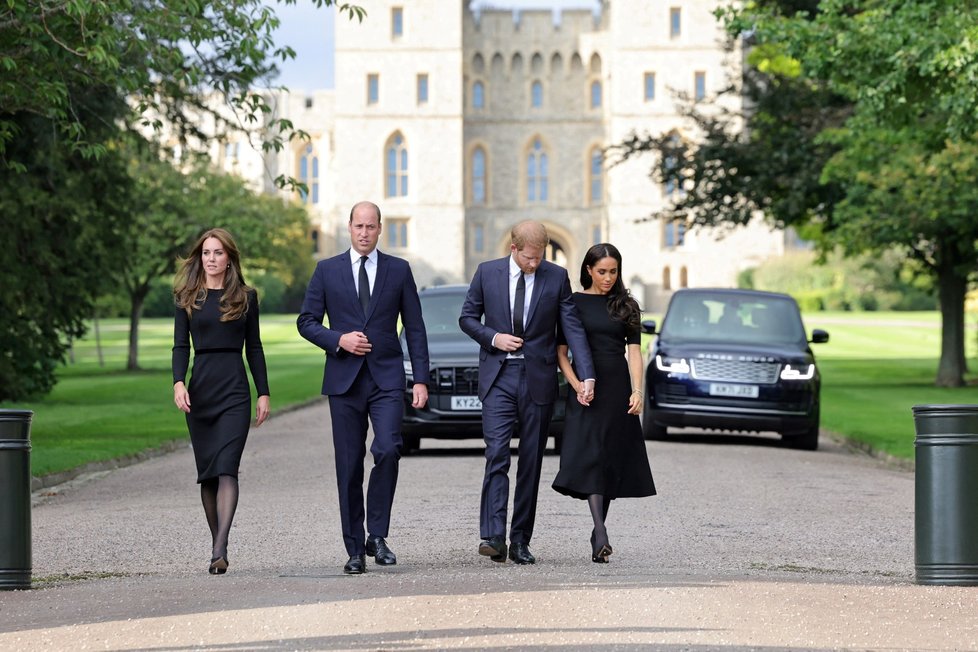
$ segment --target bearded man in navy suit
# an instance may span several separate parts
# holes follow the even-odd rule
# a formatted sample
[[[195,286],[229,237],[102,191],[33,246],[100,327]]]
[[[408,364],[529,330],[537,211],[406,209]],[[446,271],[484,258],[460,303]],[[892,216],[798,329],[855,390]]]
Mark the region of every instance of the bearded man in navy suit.
[[[349,224],[352,248],[339,255],[319,262],[310,281],[297,323],[298,331],[306,339],[323,349],[326,355],[322,391],[329,399],[343,540],[350,558],[343,568],[348,575],[366,572],[365,556],[372,556],[379,565],[396,565],[396,556],[385,541],[388,534],[402,444],[401,427],[406,379],[397,325],[400,316],[414,372],[413,407],[424,407],[428,398],[429,363],[426,333],[416,286],[408,261],[378,252],[376,248],[382,229],[380,208],[370,202],[359,202],[351,210]],[[368,416],[375,434],[371,447],[373,458],[364,509],[363,482]],[[329,326],[322,323],[325,314]]]
[[[572,296],[567,270],[543,259],[550,239],[543,224],[527,220],[512,227],[510,256],[480,264],[472,280],[458,321],[462,330],[480,344],[479,395],[483,405],[483,432],[486,445],[486,465],[481,498],[479,554],[504,563],[507,557],[506,532],[511,438],[519,432],[519,455],[508,558],[519,564],[536,563],[528,547],[533,531],[542,461],[557,393],[557,328],[559,324],[572,352],[579,375],[585,379],[578,400],[586,406],[594,396],[594,372],[588,342]]]

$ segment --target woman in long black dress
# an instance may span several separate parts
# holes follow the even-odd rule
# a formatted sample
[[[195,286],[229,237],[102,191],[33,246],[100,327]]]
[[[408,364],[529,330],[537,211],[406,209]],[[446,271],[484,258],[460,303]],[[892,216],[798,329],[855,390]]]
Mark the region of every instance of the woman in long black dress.
[[[245,284],[240,265],[239,252],[230,234],[225,229],[213,228],[203,234],[181,266],[176,279],[174,293],[176,306],[172,362],[175,405],[185,413],[193,446],[204,511],[212,537],[212,550],[208,573],[224,574],[228,567],[227,547],[229,532],[238,501],[238,469],[250,426],[251,393],[242,357],[243,346],[257,391],[256,426],[261,425],[269,415],[270,405],[266,368],[259,330],[259,312],[256,292]],[[189,364],[192,337],[194,352],[194,361],[189,388],[184,383]]]
[[[656,494],[639,418],[643,405],[640,335],[640,309],[621,281],[621,255],[613,245],[602,243],[589,248],[582,264],[580,279],[584,291],[573,295],[587,335],[596,373],[594,397],[589,405],[574,395],[568,396],[559,471],[553,483],[556,491],[588,502],[594,526],[591,536],[592,561],[606,564],[612,551],[605,524],[611,501],[617,498],[650,496]],[[570,386],[579,394],[584,389],[568,357],[567,344],[558,344],[558,363]]]

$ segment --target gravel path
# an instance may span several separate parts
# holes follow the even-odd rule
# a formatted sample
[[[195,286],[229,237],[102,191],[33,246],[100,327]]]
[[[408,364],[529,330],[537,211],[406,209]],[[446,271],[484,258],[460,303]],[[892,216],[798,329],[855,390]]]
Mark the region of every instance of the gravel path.
[[[421,453],[403,459],[390,541],[400,564],[353,577],[341,574],[345,557],[340,538],[326,402],[275,417],[253,433],[242,464],[241,501],[231,537],[229,574],[215,578],[205,573],[210,550],[189,448],[37,493],[34,509],[34,591],[0,592],[0,650],[150,649],[154,650],[431,649],[653,649],[671,650],[760,649],[978,649],[978,588],[913,585],[913,473],[890,468],[827,440],[817,453],[781,449],[773,439],[689,435],[674,442],[648,444],[659,497],[616,501],[608,521],[615,552],[609,565],[591,564],[588,550],[589,518],[585,504],[554,493],[548,485],[559,465],[557,456],[546,456],[533,548],[539,563],[530,567],[493,563],[477,555],[479,494],[483,464],[481,442],[425,442]]]

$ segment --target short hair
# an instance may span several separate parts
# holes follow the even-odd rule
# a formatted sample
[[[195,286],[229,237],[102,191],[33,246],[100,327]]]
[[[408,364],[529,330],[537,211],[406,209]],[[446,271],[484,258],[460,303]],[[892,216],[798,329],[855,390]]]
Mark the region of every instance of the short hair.
[[[516,246],[517,250],[521,250],[528,244],[535,247],[544,248],[548,246],[550,242],[549,235],[544,225],[538,222],[531,220],[525,220],[514,225],[511,231],[511,243]]]
[[[352,223],[353,215],[357,208],[363,206],[371,206],[376,213],[378,220],[378,224],[380,224],[382,220],[381,217],[381,211],[379,207],[375,204],[369,201],[360,201],[355,204],[351,209],[349,217],[349,222]]]

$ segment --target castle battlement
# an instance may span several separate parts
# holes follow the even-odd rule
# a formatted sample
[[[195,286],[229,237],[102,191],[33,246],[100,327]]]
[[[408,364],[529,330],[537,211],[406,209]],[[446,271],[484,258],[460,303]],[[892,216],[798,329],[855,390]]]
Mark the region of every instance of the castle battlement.
[[[575,34],[591,32],[603,29],[603,19],[587,9],[567,9],[560,11],[553,11],[549,9],[486,9],[475,13],[466,9],[464,17],[464,29],[491,38],[524,39],[544,38],[560,33]]]

